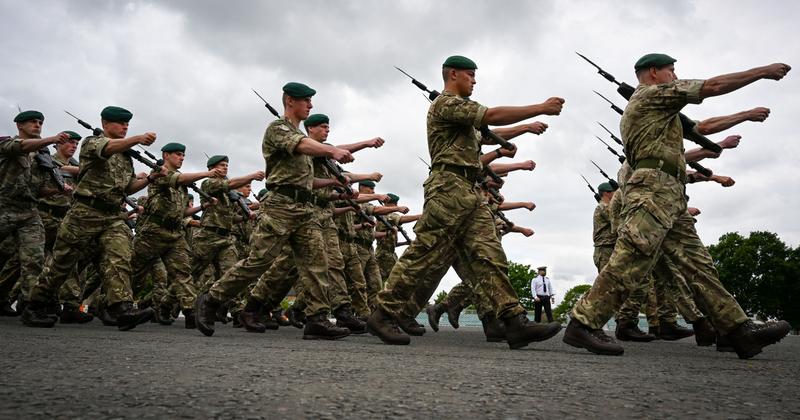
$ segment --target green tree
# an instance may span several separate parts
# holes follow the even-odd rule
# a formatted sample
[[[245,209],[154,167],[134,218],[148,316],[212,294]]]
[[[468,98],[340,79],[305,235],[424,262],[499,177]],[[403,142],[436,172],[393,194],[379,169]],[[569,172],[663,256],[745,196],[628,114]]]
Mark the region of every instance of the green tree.
[[[708,247],[722,282],[728,291],[732,293],[744,310],[761,318],[776,318],[788,320],[796,330],[800,327],[800,282],[800,247],[793,249],[780,240],[775,233],[759,231],[750,233],[749,237],[744,237],[738,233],[728,233],[722,236],[717,244]]]
[[[537,273],[530,266],[516,263],[509,261],[509,267],[508,271],[510,283],[516,292],[519,298],[521,306],[527,309],[532,310],[534,307],[534,301],[532,297],[530,286],[531,281],[536,277]]]
[[[564,295],[564,299],[562,301],[553,311],[554,320],[563,324],[567,322],[567,316],[569,312],[575,304],[591,287],[591,285],[586,284],[584,285],[579,285],[572,288]]]
[[[446,291],[442,290],[435,296],[434,303],[437,304],[438,304],[445,300],[448,294]]]

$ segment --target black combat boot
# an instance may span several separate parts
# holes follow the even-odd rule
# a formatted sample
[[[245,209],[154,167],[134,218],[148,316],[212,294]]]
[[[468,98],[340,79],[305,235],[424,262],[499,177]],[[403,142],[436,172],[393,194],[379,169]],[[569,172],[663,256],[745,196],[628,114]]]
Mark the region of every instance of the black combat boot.
[[[350,330],[346,328],[340,328],[331,323],[327,313],[320,313],[308,317],[304,330],[303,339],[310,340],[324,339],[325,340],[334,340],[343,338],[350,335]]]
[[[24,325],[29,327],[50,328],[54,326],[56,321],[51,317],[49,316],[46,303],[36,302],[28,302],[25,307],[21,315],[21,320]]]
[[[279,326],[285,327],[286,326],[290,326],[291,324],[289,320],[284,314],[282,308],[277,308],[272,311],[272,318],[277,322]]]
[[[428,318],[429,324],[434,332],[439,332],[439,327],[440,318],[447,310],[445,303],[439,303],[437,304],[429,305],[426,307],[426,311]]]
[[[773,321],[761,324],[757,324],[750,320],[748,320],[738,326],[734,331],[726,336],[740,359],[748,359],[760,353],[764,347],[778,342],[786,336],[791,330],[791,325],[786,321]]]
[[[137,325],[148,322],[153,316],[154,312],[152,308],[138,309],[134,309],[132,302],[118,302],[108,308],[109,313],[116,318],[119,331],[127,331],[136,327]]]
[[[104,326],[119,326],[116,318],[113,314],[109,312],[107,305],[103,302],[102,304],[98,305],[97,310],[97,318],[101,321]]]
[[[721,352],[736,352],[730,340],[728,335],[721,335],[717,331],[716,340],[716,351]]]
[[[561,326],[559,322],[541,323],[535,323],[530,321],[524,313],[510,317],[503,319],[505,326],[505,335],[508,344],[511,349],[518,349],[527,346],[529,343],[543,341],[553,337],[561,330]]]
[[[48,304],[47,308],[47,312],[49,317],[53,318],[53,320],[57,322],[59,319],[61,315],[62,311],[62,307],[60,303],[56,301],[53,301]]]
[[[269,311],[264,308],[261,318],[261,322],[264,324],[266,329],[271,330],[279,330],[280,326],[277,320],[272,316],[272,312]]]
[[[197,327],[205,336],[212,336],[214,332],[214,323],[216,319],[216,313],[222,303],[215,299],[208,293],[199,295],[195,303],[195,314]]]
[[[5,301],[7,302],[3,302],[0,306],[0,316],[13,317],[19,316],[21,314],[18,312],[12,307],[12,303]]]
[[[615,342],[614,339],[604,333],[602,329],[592,329],[573,319],[572,319],[568,325],[564,333],[563,342],[574,347],[580,348],[584,348],[593,353],[604,355],[622,355],[624,352],[624,348]]]
[[[454,329],[458,329],[460,325],[459,324],[459,319],[460,315],[464,308],[461,306],[453,306],[447,305],[445,309],[448,316],[448,320],[450,324]]]
[[[249,332],[264,333],[267,329],[262,321],[263,317],[263,304],[255,299],[249,298],[244,309],[239,316],[241,322],[245,329]]]
[[[648,325],[648,334],[653,335],[656,337],[656,340],[660,339],[659,332],[659,326]]]
[[[286,312],[290,324],[296,328],[301,329],[304,327],[306,319],[305,314],[301,311],[300,311],[293,307],[290,307]]]
[[[185,321],[185,329],[195,329],[197,328],[196,321],[196,317],[193,309],[189,308],[190,309],[183,309],[181,310],[183,313]]]
[[[63,308],[60,317],[60,323],[65,324],[82,324],[90,322],[95,318],[91,315],[80,311],[79,307],[72,305],[66,304]]]
[[[354,314],[350,305],[342,305],[333,312],[336,322],[336,327],[346,328],[353,334],[362,334],[366,333],[366,323],[357,318]]]
[[[165,306],[161,306],[154,314],[153,318],[158,324],[166,326],[172,325],[174,321],[171,314],[172,312],[171,308]]]
[[[618,340],[622,341],[649,342],[655,340],[657,337],[651,334],[646,333],[640,330],[636,321],[630,320],[617,320],[617,326],[615,331],[615,335]]]
[[[227,324],[229,320],[228,313],[228,308],[229,304],[225,302],[225,304],[220,305],[216,312],[216,321],[217,321],[223,324]]]
[[[689,337],[695,334],[692,329],[679,326],[676,322],[668,322],[660,321],[659,330],[659,337],[664,340],[673,341],[678,340]]]
[[[378,337],[386,344],[401,345],[406,345],[410,343],[410,337],[401,331],[398,326],[396,321],[391,317],[380,309],[376,309],[370,316],[367,322],[367,330],[369,333]]]
[[[235,312],[231,312],[232,322],[232,327],[235,328],[243,328],[243,325],[240,318],[241,316],[242,311],[233,311]]]
[[[710,346],[716,343],[716,331],[708,319],[703,317],[692,323],[693,328],[695,335],[695,339],[698,346]]]
[[[409,317],[402,317],[397,320],[398,326],[405,332],[411,336],[421,336],[425,334],[426,330],[423,325],[417,322],[415,318]]]
[[[496,318],[492,313],[481,318],[486,339],[487,342],[502,342],[506,340],[505,325],[503,321]]]

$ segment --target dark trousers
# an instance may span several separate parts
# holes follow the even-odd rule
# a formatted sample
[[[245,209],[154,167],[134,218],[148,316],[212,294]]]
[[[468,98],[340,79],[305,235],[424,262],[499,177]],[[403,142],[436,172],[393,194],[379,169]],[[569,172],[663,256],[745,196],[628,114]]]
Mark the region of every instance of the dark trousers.
[[[542,309],[544,309],[548,322],[553,322],[553,318],[551,308],[551,300],[550,296],[538,296],[539,300],[538,302],[535,302],[535,310],[534,319],[536,323],[541,322]]]

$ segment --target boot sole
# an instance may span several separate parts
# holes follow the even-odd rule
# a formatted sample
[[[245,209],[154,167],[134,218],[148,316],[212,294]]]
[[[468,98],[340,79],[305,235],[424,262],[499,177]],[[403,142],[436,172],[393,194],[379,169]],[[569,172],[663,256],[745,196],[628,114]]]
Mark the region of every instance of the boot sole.
[[[675,341],[690,337],[691,337],[695,334],[688,334],[690,335],[680,336],[668,336],[660,335],[659,338],[666,341]]]
[[[624,349],[617,351],[606,350],[589,347],[583,344],[582,340],[574,339],[569,336],[565,335],[562,341],[567,344],[577,348],[582,348],[587,350],[592,353],[600,355],[605,355],[616,356],[624,354]]]
[[[648,338],[640,338],[622,337],[615,335],[616,339],[620,341],[629,342],[651,342],[656,340],[657,338],[656,337]]]
[[[435,315],[435,311],[430,305],[426,310],[427,318],[428,316],[428,321],[430,326],[434,332],[438,332],[439,330],[439,320]]]
[[[132,322],[124,323],[118,323],[118,331],[128,331],[133,329],[137,326],[144,323],[148,322],[153,316],[153,311],[148,311],[134,318]]]
[[[341,339],[346,337],[350,335],[349,333],[345,334],[333,336],[316,335],[308,334],[304,334],[303,337],[304,340],[329,340],[329,341]]]
[[[194,310],[195,322],[195,326],[200,332],[206,336],[210,337],[214,334],[214,330],[213,326],[209,327],[205,326],[201,321],[200,323],[199,318],[197,314],[203,313],[200,310],[200,297],[195,301]]]
[[[382,336],[378,333],[372,328],[371,328],[368,323],[367,328],[367,332],[374,336],[378,337],[383,343],[391,345],[409,345],[411,340],[410,341],[410,337],[407,339],[395,340],[391,340],[386,338]]]
[[[511,349],[517,349],[522,348],[533,342],[538,342],[545,341],[555,336],[561,331],[562,328],[559,324],[559,327],[553,330],[542,336],[536,337],[532,339],[520,342],[513,343],[509,341],[507,341]]]

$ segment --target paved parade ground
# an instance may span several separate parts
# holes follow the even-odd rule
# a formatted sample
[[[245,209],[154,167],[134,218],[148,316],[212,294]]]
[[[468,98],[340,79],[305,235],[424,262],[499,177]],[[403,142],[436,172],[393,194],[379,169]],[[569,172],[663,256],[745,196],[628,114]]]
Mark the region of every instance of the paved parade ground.
[[[712,348],[697,348],[692,338],[676,342],[659,341],[649,344],[626,344],[623,357],[600,357],[564,345],[559,337],[513,352],[503,344],[486,343],[480,328],[444,329],[413,340],[410,346],[387,346],[371,335],[353,336],[335,342],[303,341],[301,331],[290,327],[264,334],[250,334],[223,324],[211,339],[184,328],[181,320],[169,328],[149,323],[125,334],[96,321],[84,326],[58,325],[53,329],[25,329],[16,318],[0,318],[0,418],[371,418],[394,417],[421,418],[584,418],[800,418],[800,338],[791,335],[752,360],[741,361],[733,353],[718,353]]]

